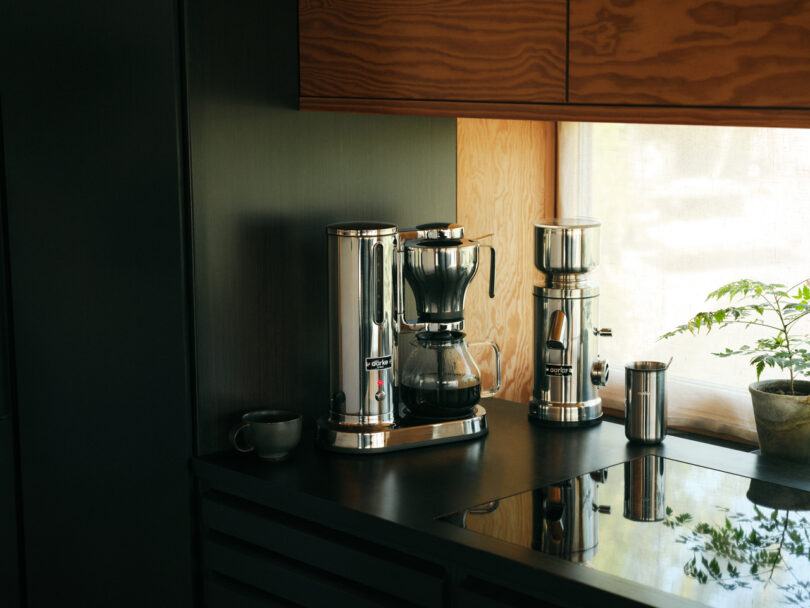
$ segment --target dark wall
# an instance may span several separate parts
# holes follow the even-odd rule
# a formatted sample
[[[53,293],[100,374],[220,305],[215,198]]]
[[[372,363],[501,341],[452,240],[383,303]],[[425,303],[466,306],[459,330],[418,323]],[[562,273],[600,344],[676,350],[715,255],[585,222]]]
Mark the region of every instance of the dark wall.
[[[188,69],[194,227],[196,334],[198,389],[199,451],[204,454],[227,448],[227,431],[243,411],[271,406],[298,409],[311,418],[327,412],[328,385],[325,225],[334,221],[370,219],[395,222],[404,227],[424,222],[455,219],[455,119],[442,119],[303,113],[297,111],[297,3],[293,0],[229,2],[225,0],[201,0],[188,3]]]
[[[191,483],[187,465],[192,451],[187,303],[184,283],[182,150],[180,144],[180,26],[175,4],[161,0],[68,2],[4,0],[0,9],[1,81],[11,285],[17,385],[23,533],[28,606],[41,607],[67,604],[81,606],[188,606],[192,603],[191,564]]]
[[[2,142],[2,109],[0,106],[0,585],[5,601],[12,608],[20,605],[21,597],[20,539],[18,509],[19,485],[15,407],[13,361],[13,335],[11,324],[10,280],[8,269],[8,242],[5,176],[4,169],[5,165]]]
[[[16,608],[20,601],[20,572],[18,554],[17,516],[16,509],[16,485],[13,425],[9,416],[0,414],[0,587],[2,591],[3,602],[11,608]]]

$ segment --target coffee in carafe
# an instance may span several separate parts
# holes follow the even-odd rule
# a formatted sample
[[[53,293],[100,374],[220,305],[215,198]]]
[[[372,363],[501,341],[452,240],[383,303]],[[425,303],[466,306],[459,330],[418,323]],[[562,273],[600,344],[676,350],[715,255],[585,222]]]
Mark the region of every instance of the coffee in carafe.
[[[482,393],[480,371],[468,349],[464,333],[460,331],[426,332],[418,333],[413,347],[402,368],[400,398],[411,414],[419,417],[435,419],[448,419],[468,416],[482,397],[492,397],[499,387]],[[494,342],[481,343],[491,347],[497,356],[500,350]]]

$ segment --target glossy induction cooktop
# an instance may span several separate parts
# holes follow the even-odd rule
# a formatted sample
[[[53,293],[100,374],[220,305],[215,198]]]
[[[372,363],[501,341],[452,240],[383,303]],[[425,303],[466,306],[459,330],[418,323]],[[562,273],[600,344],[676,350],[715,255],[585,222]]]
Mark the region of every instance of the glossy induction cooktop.
[[[575,562],[610,574],[712,606],[810,606],[810,493],[656,456],[649,455],[558,483],[469,508],[441,518],[450,523],[486,535]]]

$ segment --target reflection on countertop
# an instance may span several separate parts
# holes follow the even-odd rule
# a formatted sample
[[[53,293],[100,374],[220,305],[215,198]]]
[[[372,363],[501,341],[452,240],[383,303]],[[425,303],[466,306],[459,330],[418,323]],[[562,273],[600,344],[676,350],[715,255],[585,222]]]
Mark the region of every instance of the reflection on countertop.
[[[810,605],[810,492],[735,475],[654,455],[646,455],[611,467],[473,507],[441,518],[448,522],[482,534],[556,556],[616,576],[712,606]]]

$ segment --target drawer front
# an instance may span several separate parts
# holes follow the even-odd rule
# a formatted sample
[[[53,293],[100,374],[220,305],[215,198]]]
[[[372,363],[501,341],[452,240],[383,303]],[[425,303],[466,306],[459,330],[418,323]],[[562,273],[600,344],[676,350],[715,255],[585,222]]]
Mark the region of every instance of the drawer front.
[[[241,583],[234,579],[230,579],[220,575],[207,575],[203,582],[203,608],[294,608],[300,605]]]
[[[555,608],[554,604],[547,603],[534,597],[475,577],[471,576],[464,578],[452,591],[455,605],[467,608],[514,608],[518,607],[535,608]]]
[[[323,597],[352,599],[356,605],[397,605],[441,606],[444,590],[444,569],[439,566],[287,514],[281,513],[219,492],[208,492],[203,498],[201,508],[202,522],[204,529],[204,565],[206,570],[241,581],[264,591],[303,605],[316,605]]]

